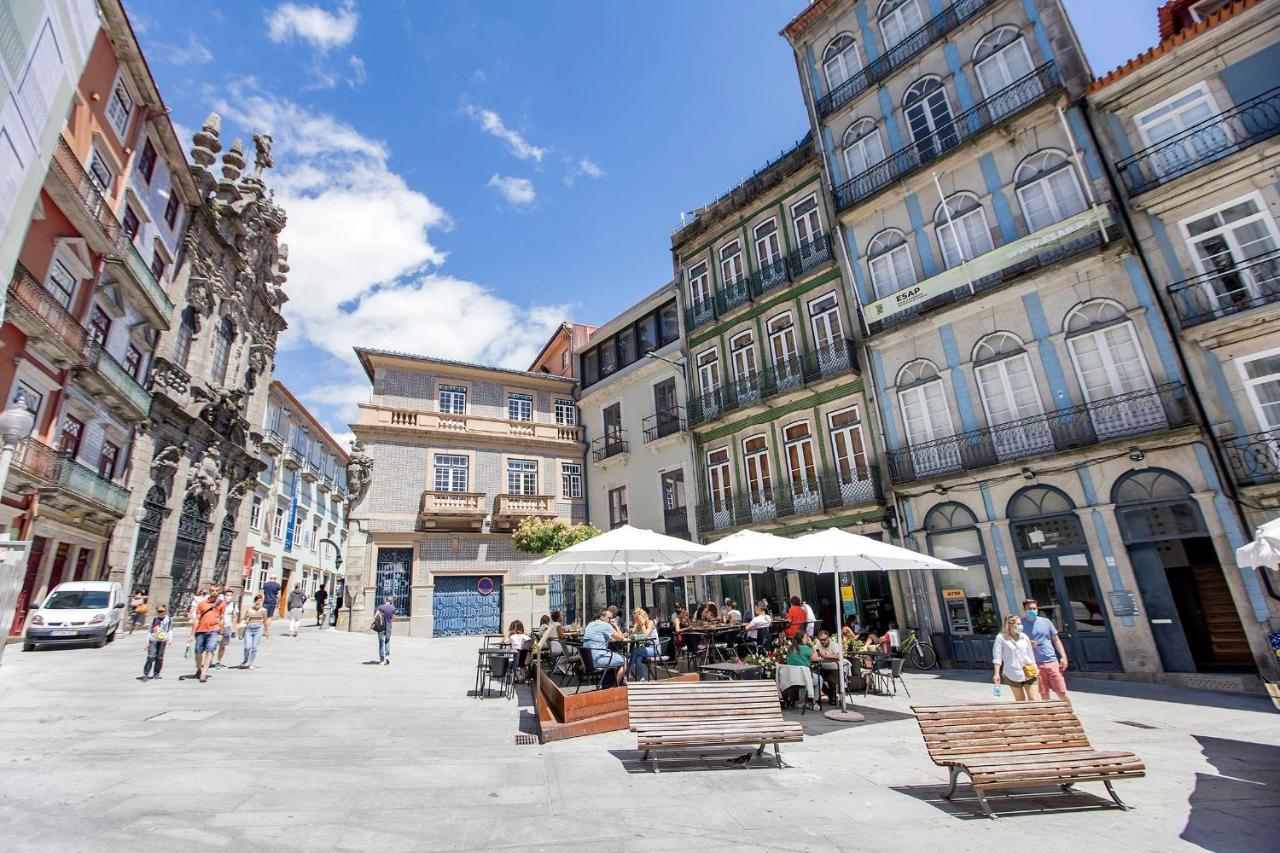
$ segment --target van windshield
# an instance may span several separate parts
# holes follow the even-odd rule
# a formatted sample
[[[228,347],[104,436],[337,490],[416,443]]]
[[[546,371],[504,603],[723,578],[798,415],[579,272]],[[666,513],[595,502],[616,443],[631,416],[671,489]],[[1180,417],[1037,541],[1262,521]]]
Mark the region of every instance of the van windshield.
[[[44,609],[83,609],[104,608],[108,607],[109,597],[108,591],[90,590],[57,590],[46,601],[43,606]]]

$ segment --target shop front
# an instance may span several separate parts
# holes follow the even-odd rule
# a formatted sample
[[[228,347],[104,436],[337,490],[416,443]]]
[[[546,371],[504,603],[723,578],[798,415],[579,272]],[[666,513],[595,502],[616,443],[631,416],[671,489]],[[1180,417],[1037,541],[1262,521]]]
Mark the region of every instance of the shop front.
[[[988,668],[990,664],[995,635],[998,631],[1000,615],[993,593],[993,586],[981,533],[974,512],[960,503],[944,503],[933,507],[925,517],[925,530],[929,553],[933,556],[964,566],[965,570],[946,570],[933,572],[938,606],[942,615],[950,659],[954,666],[968,668]]]

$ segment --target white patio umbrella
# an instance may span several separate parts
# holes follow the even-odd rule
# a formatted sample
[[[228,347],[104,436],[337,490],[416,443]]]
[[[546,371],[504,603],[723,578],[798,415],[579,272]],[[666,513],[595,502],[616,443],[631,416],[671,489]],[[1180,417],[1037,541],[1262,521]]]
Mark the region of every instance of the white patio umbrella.
[[[776,537],[780,543],[775,551],[758,553],[737,564],[815,573],[833,572],[837,610],[840,602],[839,572],[848,572],[965,569],[959,565],[884,542],[833,528],[791,539]],[[840,678],[838,678],[841,710],[827,713],[829,718],[854,722],[862,721],[862,715],[847,711],[843,672],[843,640],[838,638]],[[735,564],[738,560],[727,557],[716,562],[727,566]]]
[[[574,575],[601,574],[620,575],[626,580],[624,621],[630,619],[630,579],[634,576],[656,577],[659,568],[683,564],[697,557],[720,553],[714,548],[630,525],[623,525],[598,536],[578,543],[555,554],[529,563],[517,572],[517,576],[529,576],[545,574],[567,574]]]
[[[705,577],[745,574],[747,578],[749,606],[755,606],[752,573],[762,573],[768,570],[767,565],[756,565],[749,562],[758,554],[777,554],[791,541],[775,535],[749,529],[744,529],[714,542],[711,546],[719,552],[701,556],[679,566],[661,570],[661,576],[670,578]]]
[[[1237,564],[1243,568],[1254,568],[1267,567],[1273,570],[1280,570],[1280,519],[1275,519],[1256,528],[1254,541],[1236,550]]]

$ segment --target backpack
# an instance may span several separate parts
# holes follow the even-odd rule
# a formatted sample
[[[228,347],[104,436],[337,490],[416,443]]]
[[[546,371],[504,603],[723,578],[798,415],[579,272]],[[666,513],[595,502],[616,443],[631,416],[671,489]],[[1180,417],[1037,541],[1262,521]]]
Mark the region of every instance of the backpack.
[[[383,611],[377,609],[373,618],[371,626],[372,631],[380,633],[385,630],[385,617]]]

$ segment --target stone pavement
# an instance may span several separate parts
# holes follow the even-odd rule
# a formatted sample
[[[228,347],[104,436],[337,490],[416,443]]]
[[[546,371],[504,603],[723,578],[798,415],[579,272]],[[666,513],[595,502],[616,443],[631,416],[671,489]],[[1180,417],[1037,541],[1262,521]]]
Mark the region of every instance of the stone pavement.
[[[542,746],[517,744],[515,734],[531,720],[527,692],[516,701],[469,699],[477,640],[394,638],[394,666],[366,665],[376,655],[373,635],[307,629],[294,640],[278,628],[261,650],[258,671],[217,670],[208,685],[177,678],[189,669],[178,640],[161,681],[136,682],[144,657],[141,634],[103,649],[61,649],[24,653],[9,645],[0,672],[0,849],[84,851],[465,850],[516,849],[568,851],[719,850],[975,850],[1277,851],[1280,847],[1280,717],[1265,698],[1073,679],[1075,707],[1097,748],[1132,749],[1147,762],[1149,777],[1116,785],[1132,812],[1094,808],[1109,803],[1100,785],[1088,784],[1076,795],[994,797],[999,820],[987,821],[963,788],[955,805],[940,800],[947,774],[928,761],[908,704],[990,699],[990,683],[973,676],[907,675],[912,697],[868,699],[868,723],[845,728],[806,714],[807,741],[783,750],[789,768],[730,768],[720,756],[684,761],[654,776],[640,768],[632,734],[621,732]],[[227,659],[238,662],[238,642]]]

